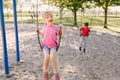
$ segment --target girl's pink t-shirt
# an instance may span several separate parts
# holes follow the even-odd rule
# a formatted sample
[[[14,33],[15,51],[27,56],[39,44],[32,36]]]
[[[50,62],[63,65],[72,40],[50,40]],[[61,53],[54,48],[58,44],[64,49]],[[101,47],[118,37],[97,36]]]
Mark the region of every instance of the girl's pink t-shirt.
[[[45,46],[49,48],[56,46],[57,47],[58,46],[57,39],[57,35],[59,35],[59,28],[57,26],[53,25],[51,26],[43,26],[43,37],[44,35],[42,42],[42,46],[44,47]]]

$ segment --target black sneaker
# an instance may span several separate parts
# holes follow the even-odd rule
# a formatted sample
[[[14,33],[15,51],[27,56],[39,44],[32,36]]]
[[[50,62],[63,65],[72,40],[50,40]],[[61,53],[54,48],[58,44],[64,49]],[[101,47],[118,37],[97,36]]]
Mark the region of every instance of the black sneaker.
[[[80,52],[81,51],[81,47],[79,47]]]
[[[85,52],[86,51],[84,47],[83,52]]]

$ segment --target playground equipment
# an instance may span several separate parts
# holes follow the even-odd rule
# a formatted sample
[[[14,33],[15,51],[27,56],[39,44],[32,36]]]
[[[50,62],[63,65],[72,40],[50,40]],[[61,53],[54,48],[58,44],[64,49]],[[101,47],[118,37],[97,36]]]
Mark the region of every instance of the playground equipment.
[[[2,43],[3,41],[3,46],[4,58],[4,62],[5,74],[9,74],[9,61],[8,63],[9,59],[8,61],[7,48],[6,39],[5,26],[4,19],[3,6],[3,0],[0,0],[0,22],[1,28],[2,32],[1,30],[2,34],[2,39],[3,39]],[[15,29],[16,43],[16,61],[19,62],[20,60],[19,46],[18,32],[17,19],[16,6],[16,0],[13,0],[13,6],[14,10],[13,8],[14,14],[14,25]]]
[[[3,7],[2,0],[0,0],[0,22],[2,35],[3,43],[4,57],[4,62],[5,70],[5,74],[9,74],[8,60],[7,50],[6,39],[5,29],[4,20]]]
[[[0,0],[0,23],[2,35],[2,40],[3,38],[2,43],[3,41],[3,46],[4,60],[4,64],[5,74],[9,74],[9,63],[7,49],[6,37],[5,28],[4,17],[3,4],[3,0]],[[17,18],[16,4],[16,0],[13,0],[13,4],[14,18],[14,24],[15,32],[16,46],[16,61],[19,62],[20,62],[20,58],[19,45],[18,31]],[[37,5],[37,9],[36,13],[37,13],[36,17],[37,19],[37,26],[38,28],[38,3]],[[61,37],[59,40],[59,44],[60,46]],[[60,16],[60,24],[61,22],[61,14]],[[38,0],[37,0],[37,4],[38,2]]]
[[[37,24],[36,22],[37,29],[38,27],[38,0],[36,0],[37,5],[36,8],[36,14]],[[38,41],[40,48],[41,50],[42,48],[42,47],[40,39],[39,33],[37,33]]]

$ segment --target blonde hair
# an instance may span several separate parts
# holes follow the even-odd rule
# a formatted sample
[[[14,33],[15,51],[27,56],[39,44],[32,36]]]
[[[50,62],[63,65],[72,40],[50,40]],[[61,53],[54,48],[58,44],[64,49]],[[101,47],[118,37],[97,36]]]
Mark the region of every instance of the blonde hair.
[[[42,14],[43,18],[44,19],[48,17],[48,16],[52,16],[52,13],[49,11],[47,11]]]
[[[45,24],[45,19],[50,16],[52,16],[52,13],[49,11],[45,11],[42,15],[42,17]]]

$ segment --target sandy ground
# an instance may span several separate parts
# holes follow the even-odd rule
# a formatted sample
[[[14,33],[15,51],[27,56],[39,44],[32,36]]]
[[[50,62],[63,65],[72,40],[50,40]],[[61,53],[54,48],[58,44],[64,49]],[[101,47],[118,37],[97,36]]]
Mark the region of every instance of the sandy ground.
[[[65,27],[65,38],[62,39],[61,45],[59,50],[57,53],[57,57],[58,69],[60,73],[60,76],[61,80],[120,80],[120,34],[113,33],[95,30],[92,30],[89,37],[88,36],[87,49],[86,53],[83,53],[78,50],[79,44],[79,34],[77,28]],[[35,31],[36,27],[35,25],[31,24],[20,24],[19,27],[19,40],[20,52],[21,60],[18,64],[16,61],[15,48],[15,36],[13,24],[6,24],[7,47],[8,49],[9,65],[10,73],[7,77],[4,73],[3,55],[2,44],[2,39],[0,36],[0,80],[43,80],[43,73],[42,69],[43,55],[41,50],[40,50],[37,38],[37,35]],[[54,76],[51,65],[50,63],[49,70],[49,80],[54,80]],[[1,33],[0,31],[0,35],[1,37]]]

